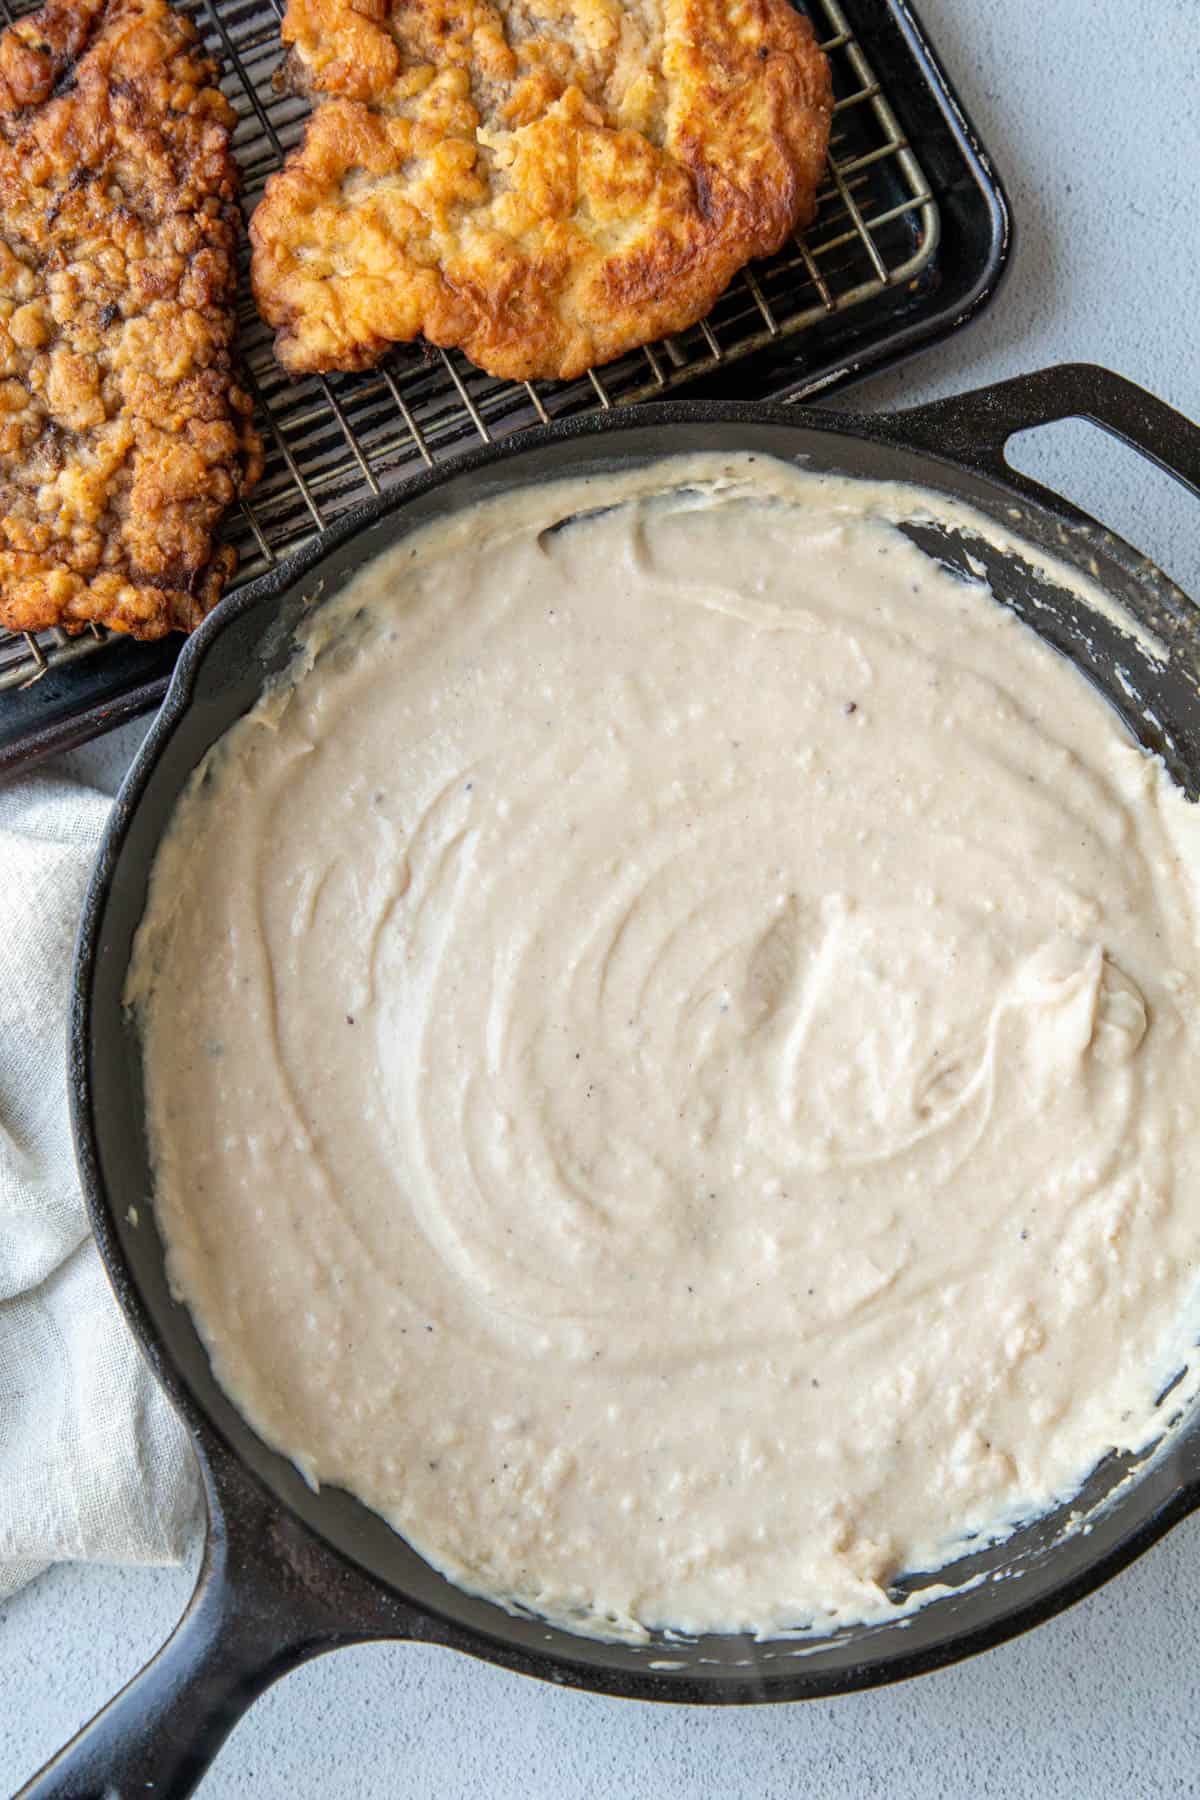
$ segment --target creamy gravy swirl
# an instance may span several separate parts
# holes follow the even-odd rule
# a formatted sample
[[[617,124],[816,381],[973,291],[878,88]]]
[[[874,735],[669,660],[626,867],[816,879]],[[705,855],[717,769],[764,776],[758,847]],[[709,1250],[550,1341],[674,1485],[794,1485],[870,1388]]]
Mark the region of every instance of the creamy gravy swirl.
[[[1141,1446],[1155,1430],[1154,1395],[1188,1344],[1200,1222],[1194,813],[1083,681],[986,593],[931,563],[893,521],[947,508],[917,491],[802,475],[760,458],[704,459],[503,500],[406,542],[315,617],[306,667],[228,734],[193,780],[160,852],[127,992],[141,1010],[157,1208],[175,1288],[193,1310],[221,1381],[253,1425],[315,1480],[351,1488],[459,1583],[595,1631],[782,1628],[886,1615],[895,1575],[940,1563],[966,1531],[992,1530],[1071,1493],[1109,1446]]]

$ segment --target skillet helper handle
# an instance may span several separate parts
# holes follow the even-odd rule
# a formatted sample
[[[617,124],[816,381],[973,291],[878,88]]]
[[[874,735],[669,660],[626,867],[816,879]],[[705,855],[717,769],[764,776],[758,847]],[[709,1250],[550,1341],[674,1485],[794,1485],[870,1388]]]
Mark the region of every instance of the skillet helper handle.
[[[1074,363],[1049,367],[931,403],[869,419],[872,430],[912,447],[962,462],[982,474],[998,477],[1040,498],[1049,490],[1012,469],[1004,457],[1004,447],[1014,434],[1067,418],[1085,418],[1128,444],[1200,496],[1200,426],[1151,393],[1126,378],[1097,365]]]
[[[167,1643],[137,1676],[17,1794],[17,1800],[181,1800],[195,1789],[227,1736],[260,1693],[291,1668],[329,1650],[375,1637],[412,1635],[400,1616],[373,1619],[360,1608],[355,1573],[316,1544],[296,1523],[253,1491],[245,1478],[222,1481],[217,1491],[207,1466],[209,1529],[202,1566],[189,1607]]]

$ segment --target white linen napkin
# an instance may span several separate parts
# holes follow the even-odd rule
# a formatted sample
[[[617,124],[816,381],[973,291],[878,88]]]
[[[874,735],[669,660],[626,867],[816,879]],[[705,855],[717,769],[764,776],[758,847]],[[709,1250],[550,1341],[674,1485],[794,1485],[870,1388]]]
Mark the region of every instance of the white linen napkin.
[[[0,787],[0,1602],[49,1564],[65,1560],[158,1563],[182,1560],[199,1513],[199,1482],[186,1436],[139,1354],[112,1295],[89,1232],[73,1158],[66,1093],[67,1006],[74,936],[94,852],[111,804],[107,796],[54,774],[37,772]]]

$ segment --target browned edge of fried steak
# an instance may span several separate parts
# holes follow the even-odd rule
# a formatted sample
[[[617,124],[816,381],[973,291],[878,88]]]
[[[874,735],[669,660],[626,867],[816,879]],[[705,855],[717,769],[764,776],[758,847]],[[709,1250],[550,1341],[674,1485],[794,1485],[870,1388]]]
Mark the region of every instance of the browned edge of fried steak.
[[[162,0],[53,0],[0,33],[0,626],[19,632],[58,626],[75,633],[93,622],[146,639],[193,627],[208,613],[237,564],[234,550],[214,541],[226,509],[251,489],[262,469],[262,447],[238,373],[235,348],[239,182],[230,142],[236,120],[192,23]]]

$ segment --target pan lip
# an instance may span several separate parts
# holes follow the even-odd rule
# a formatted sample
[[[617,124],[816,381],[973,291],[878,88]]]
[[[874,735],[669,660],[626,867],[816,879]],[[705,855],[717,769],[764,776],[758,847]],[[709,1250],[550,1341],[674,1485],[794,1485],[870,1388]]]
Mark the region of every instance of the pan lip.
[[[779,427],[797,435],[871,443],[912,461],[912,482],[935,486],[939,467],[1073,528],[1101,531],[1105,546],[1150,578],[1160,574],[1140,553],[1071,504],[1013,477],[905,442],[870,415],[816,412],[778,403],[682,400],[563,420],[479,446],[349,510],[322,538],[223,601],[189,639],[177,662],[165,700],[126,777],[99,846],[80,920],[73,963],[68,1033],[68,1085],[73,1142],[89,1220],[113,1292],[146,1360],[184,1423],[206,1477],[211,1530],[224,1514],[222,1484],[213,1467],[213,1448],[220,1447],[236,1473],[299,1528],[312,1551],[350,1568],[375,1591],[399,1599],[421,1627],[408,1633],[554,1683],[617,1697],[680,1704],[758,1704],[824,1698],[906,1680],[998,1646],[1065,1610],[1126,1568],[1200,1505],[1200,1475],[1178,1482],[1157,1507],[1099,1555],[1025,1601],[935,1643],[837,1669],[804,1668],[802,1650],[820,1638],[796,1640],[795,1664],[747,1671],[726,1667],[704,1678],[652,1668],[616,1668],[574,1659],[567,1650],[528,1646],[503,1635],[504,1609],[492,1602],[496,1631],[468,1624],[411,1595],[330,1540],[246,1461],[177,1366],[126,1257],[116,1225],[115,1204],[101,1174],[91,1069],[93,991],[101,927],[129,832],[163,752],[193,702],[197,676],[210,647],[238,618],[310,581],[356,535],[405,512],[421,497],[481,468],[513,464],[511,487],[521,485],[524,456],[560,444],[620,437],[632,431],[663,440],[645,453],[645,460],[669,456],[676,428],[688,425]],[[754,1639],[729,1637],[751,1652]],[[670,1649],[655,1645],[651,1652],[667,1659]]]

